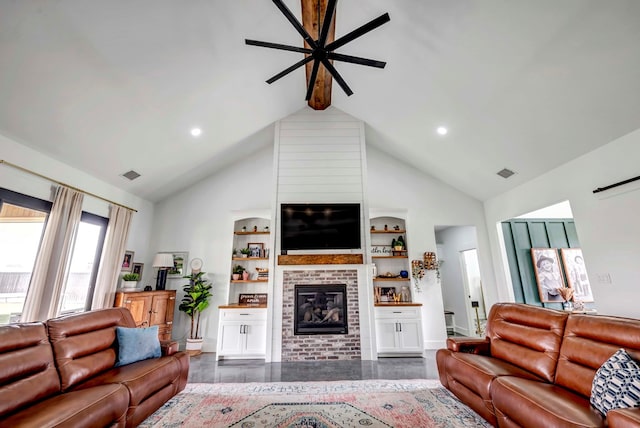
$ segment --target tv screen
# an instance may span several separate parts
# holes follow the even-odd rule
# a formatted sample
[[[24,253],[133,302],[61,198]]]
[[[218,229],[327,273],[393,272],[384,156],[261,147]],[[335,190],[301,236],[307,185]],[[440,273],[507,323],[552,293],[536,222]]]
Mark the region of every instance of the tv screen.
[[[281,204],[281,249],[286,251],[291,250],[351,249],[361,249],[361,225],[360,204],[354,203],[326,203],[292,204]]]

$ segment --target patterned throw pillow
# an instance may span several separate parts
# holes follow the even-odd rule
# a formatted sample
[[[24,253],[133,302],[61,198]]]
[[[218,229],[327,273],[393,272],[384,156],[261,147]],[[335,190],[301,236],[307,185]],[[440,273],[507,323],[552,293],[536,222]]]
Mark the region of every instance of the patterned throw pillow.
[[[605,416],[609,410],[617,408],[623,408],[636,407],[640,406],[640,367],[629,355],[624,349],[620,349],[607,360],[597,371],[593,380],[590,400],[591,404]]]

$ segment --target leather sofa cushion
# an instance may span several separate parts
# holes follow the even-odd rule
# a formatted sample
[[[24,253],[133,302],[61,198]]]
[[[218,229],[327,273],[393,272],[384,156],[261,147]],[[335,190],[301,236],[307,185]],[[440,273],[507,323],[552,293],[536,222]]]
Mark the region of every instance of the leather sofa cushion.
[[[535,381],[528,379],[507,376],[498,378],[492,383],[491,392],[495,411],[499,426],[548,427],[562,428],[587,427],[600,427],[605,426],[605,420],[596,409],[590,406],[588,399],[556,385],[544,382]]]
[[[120,385],[111,384],[98,386],[81,391],[60,394],[33,405],[0,421],[0,428],[16,427],[27,428],[70,427],[125,427],[129,398],[126,388]]]
[[[116,360],[116,339],[115,326],[135,327],[135,322],[127,308],[110,308],[102,310],[88,312],[55,318],[47,321],[48,332],[60,378],[62,390],[65,391],[93,377],[114,367]]]
[[[47,338],[44,323],[26,323],[24,324],[14,324],[0,327],[0,391],[0,420],[10,413],[59,393],[60,389],[60,383],[53,359],[53,355]]]
[[[528,305],[504,303],[494,305],[491,309],[487,326],[487,336],[490,341],[490,353],[494,357],[511,363],[533,373],[549,382],[554,381],[561,344],[569,312],[554,310]]]
[[[610,428],[636,428],[640,426],[640,408],[634,408],[632,409],[617,409],[609,411],[607,415],[607,421]]]
[[[588,398],[591,393],[592,383],[596,372],[608,358],[621,348],[624,348],[635,361],[640,361],[640,320],[599,315],[585,315],[573,314],[568,320],[559,359],[555,383]]]

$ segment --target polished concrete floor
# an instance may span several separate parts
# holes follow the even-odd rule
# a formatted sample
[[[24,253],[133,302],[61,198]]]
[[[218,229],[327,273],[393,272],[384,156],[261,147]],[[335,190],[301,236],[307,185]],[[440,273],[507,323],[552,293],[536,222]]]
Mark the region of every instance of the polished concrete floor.
[[[271,382],[319,381],[344,380],[392,379],[438,379],[435,357],[435,351],[426,351],[424,358],[380,358],[376,361],[327,361],[267,363],[262,360],[226,360],[215,362],[215,353],[205,353],[191,358],[189,377],[189,383],[226,383]]]

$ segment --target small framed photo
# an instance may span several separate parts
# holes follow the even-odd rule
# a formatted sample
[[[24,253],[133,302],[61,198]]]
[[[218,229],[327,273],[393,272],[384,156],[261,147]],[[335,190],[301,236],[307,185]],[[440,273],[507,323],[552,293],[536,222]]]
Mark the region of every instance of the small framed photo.
[[[182,277],[186,275],[186,265],[188,261],[188,252],[165,252],[172,254],[174,266],[170,268],[166,274],[170,277]]]
[[[531,253],[535,277],[538,287],[541,302],[562,302],[563,298],[557,289],[565,287],[561,269],[557,249],[553,248],[532,248]]]
[[[594,302],[594,300],[581,249],[579,248],[564,248],[560,250],[564,268],[565,276],[567,280],[568,286],[574,290],[574,294],[573,297],[575,301],[588,302]]]
[[[134,255],[134,251],[125,251],[121,267],[121,271],[124,272],[130,272],[132,271]]]
[[[133,263],[132,268],[132,273],[135,273],[139,275],[141,279],[144,265],[143,263]]]
[[[264,244],[262,243],[247,243],[248,247],[250,250],[250,257],[263,257],[264,253]]]
[[[382,302],[393,302],[393,295],[394,295],[396,291],[395,287],[381,287],[380,300]]]

